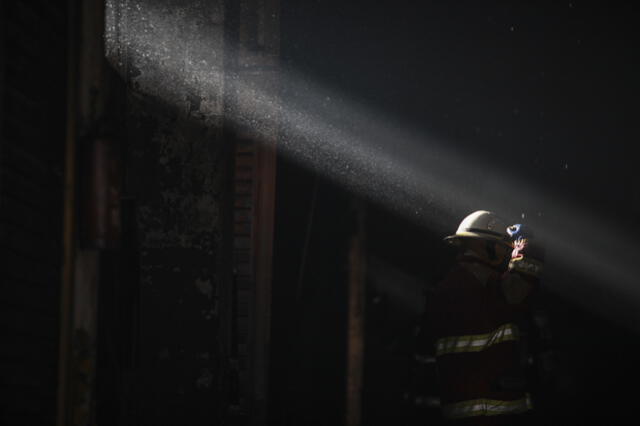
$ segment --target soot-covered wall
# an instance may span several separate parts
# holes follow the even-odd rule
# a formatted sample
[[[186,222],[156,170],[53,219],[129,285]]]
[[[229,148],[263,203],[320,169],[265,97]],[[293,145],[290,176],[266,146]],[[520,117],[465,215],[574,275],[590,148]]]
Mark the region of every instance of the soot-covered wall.
[[[229,169],[223,144],[223,44],[224,14],[222,1],[196,1],[186,4],[175,1],[113,1],[107,1],[107,56],[127,83],[126,137],[127,141],[125,192],[135,200],[137,228],[140,251],[139,375],[136,379],[139,417],[145,424],[161,425],[208,424],[218,417],[224,395],[222,379],[219,306],[221,266],[223,195]]]

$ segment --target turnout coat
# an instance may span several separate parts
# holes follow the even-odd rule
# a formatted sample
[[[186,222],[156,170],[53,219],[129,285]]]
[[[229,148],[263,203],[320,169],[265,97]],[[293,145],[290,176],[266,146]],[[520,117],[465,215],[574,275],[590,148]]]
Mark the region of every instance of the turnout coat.
[[[439,284],[427,300],[426,321],[429,339],[435,353],[443,419],[459,424],[480,425],[527,424],[532,404],[526,388],[525,372],[526,356],[522,351],[521,341],[523,337],[520,325],[526,319],[528,312],[528,294],[531,286],[520,278],[507,273],[500,273],[477,259],[463,256],[459,258],[457,264]]]

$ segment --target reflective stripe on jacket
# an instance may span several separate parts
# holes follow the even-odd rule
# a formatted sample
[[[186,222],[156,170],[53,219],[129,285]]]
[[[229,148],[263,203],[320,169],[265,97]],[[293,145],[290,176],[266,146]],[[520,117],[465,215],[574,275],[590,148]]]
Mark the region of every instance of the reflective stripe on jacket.
[[[442,407],[443,417],[450,420],[478,416],[488,416],[524,413],[532,408],[531,397],[528,394],[523,398],[515,400],[505,401],[481,398],[477,399],[448,404]]]
[[[517,326],[512,323],[507,323],[488,333],[482,334],[455,336],[450,336],[438,339],[436,342],[436,356],[440,356],[448,354],[466,352],[477,352],[482,351],[493,345],[504,342],[518,340],[519,335]]]

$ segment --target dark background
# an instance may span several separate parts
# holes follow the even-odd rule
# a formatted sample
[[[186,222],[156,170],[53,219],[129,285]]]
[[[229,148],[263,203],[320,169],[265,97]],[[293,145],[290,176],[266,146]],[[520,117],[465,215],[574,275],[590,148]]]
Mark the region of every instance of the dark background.
[[[283,58],[291,66],[353,98],[373,107],[392,118],[398,117],[437,135],[454,149],[489,162],[508,176],[512,174],[575,203],[576,209],[584,208],[607,220],[629,224],[638,212],[638,191],[634,186],[632,145],[636,132],[632,126],[636,110],[638,53],[633,43],[637,8],[630,3],[564,2],[422,2],[344,2],[318,1],[283,3]],[[626,209],[614,208],[621,202],[626,202]]]
[[[513,2],[305,1],[281,1],[281,56],[284,67],[378,112],[379,118],[422,129],[471,162],[476,160],[568,204],[578,217],[584,212],[630,239],[636,238],[640,199],[635,152],[637,136],[639,53],[634,41],[639,12],[632,2]],[[97,425],[244,424],[246,417],[236,416],[238,391],[222,348],[226,339],[224,311],[233,310],[224,292],[228,261],[230,198],[223,191],[230,166],[226,145],[235,135],[202,132],[202,123],[151,96],[144,97],[125,84],[117,88],[126,99],[126,122],[115,132],[124,139],[128,183],[123,192],[123,248],[117,253],[104,254],[98,323]],[[276,195],[272,327],[268,425],[341,425],[345,416],[346,287],[348,242],[356,230],[354,206],[365,206],[368,263],[363,416],[363,425],[429,424],[430,414],[411,403],[421,386],[413,356],[423,294],[445,274],[454,255],[442,243],[442,236],[454,231],[462,217],[451,217],[449,229],[430,228],[405,220],[387,207],[367,202],[284,156],[278,159]],[[0,307],[0,424],[55,424],[62,228],[68,12],[64,4],[35,1],[1,3],[1,47],[0,244],[2,267]],[[542,424],[581,425],[597,421],[606,424],[632,424],[637,415],[634,388],[640,378],[640,342],[635,314],[615,322],[616,295],[604,284],[573,270],[556,269],[543,281],[542,298],[550,317],[556,369]],[[207,194],[214,201],[204,213],[178,199],[163,205],[161,193],[169,188],[194,201]],[[191,2],[187,11],[208,26],[208,2]],[[131,67],[132,80],[157,77],[163,70]],[[158,137],[171,149],[168,166],[158,167]],[[593,305],[608,302],[598,315],[572,298],[576,290]],[[189,250],[174,241],[189,233],[205,242]],[[144,248],[146,234],[167,237],[149,255]],[[198,279],[212,282],[212,296],[207,298],[192,285]],[[183,7],[180,1],[157,1],[175,11]],[[215,314],[205,319],[200,313],[215,309]]]
[[[633,147],[637,137],[638,51],[633,42],[638,9],[630,3],[560,2],[432,2],[284,1],[283,6],[282,37],[284,62],[289,66],[353,99],[379,110],[379,120],[401,120],[437,136],[464,157],[492,165],[500,174],[516,177],[544,193],[567,202],[578,216],[585,211],[624,233],[637,234],[635,225],[640,211],[640,194]],[[610,298],[605,285],[592,283],[577,271],[561,270],[545,279],[542,295],[554,334],[555,380],[544,416],[546,424],[585,424],[596,418],[607,423],[625,424],[634,411],[634,396],[625,389],[640,377],[637,361],[640,351],[637,333],[605,316],[590,312],[553,286],[590,284],[598,287],[594,297]],[[369,286],[368,300],[364,411],[365,425],[426,422],[425,412],[412,411],[405,399],[416,371],[411,369],[412,331],[417,319],[388,298],[390,293]],[[298,325],[303,339],[292,360],[300,362],[302,370],[315,377],[312,394],[302,397],[304,407],[329,423],[340,404],[332,397],[342,388],[343,347],[331,354],[326,345],[345,340],[316,339],[308,336],[335,336],[335,312],[333,279],[321,283],[307,279],[307,301],[317,309]],[[381,207],[369,205],[367,235],[369,255],[412,276],[427,287],[443,276],[453,255],[441,243],[441,233],[410,224]],[[280,195],[276,240],[276,277],[299,259],[308,217],[292,205],[310,205],[314,176],[283,159],[279,168],[278,191]],[[349,208],[339,189],[321,179],[309,256],[319,263],[307,265],[308,275],[325,274],[336,247],[336,224]],[[450,218],[453,233],[460,218]],[[280,329],[276,323],[274,340]]]

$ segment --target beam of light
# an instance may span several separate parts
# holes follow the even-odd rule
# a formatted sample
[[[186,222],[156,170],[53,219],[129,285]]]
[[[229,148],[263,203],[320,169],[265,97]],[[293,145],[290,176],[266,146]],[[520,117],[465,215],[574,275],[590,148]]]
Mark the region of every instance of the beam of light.
[[[506,176],[494,165],[458,153],[444,143],[389,116],[311,82],[294,71],[282,69],[276,82],[246,72],[234,73],[224,69],[224,45],[221,28],[211,24],[211,17],[203,18],[195,8],[160,9],[152,1],[131,0],[121,4],[118,0],[108,0],[106,51],[111,64],[141,92],[156,97],[187,112],[191,109],[187,93],[196,94],[199,100],[198,112],[208,126],[228,125],[249,128],[256,137],[272,138],[273,130],[277,128],[279,152],[376,203],[391,209],[407,218],[444,234],[453,231],[465,214],[478,209],[489,209],[515,219],[532,222],[537,236],[547,247],[549,269],[555,274],[561,270],[578,271],[601,284],[595,291],[602,296],[597,301],[583,288],[569,282],[556,283],[560,292],[605,315],[615,316],[625,309],[616,309],[616,301],[625,300],[633,312],[624,319],[635,324],[635,309],[640,306],[640,294],[635,268],[640,253],[635,242],[615,226],[603,226],[601,220],[565,202],[554,198],[515,176]],[[533,217],[518,218],[522,211],[541,212]]]

